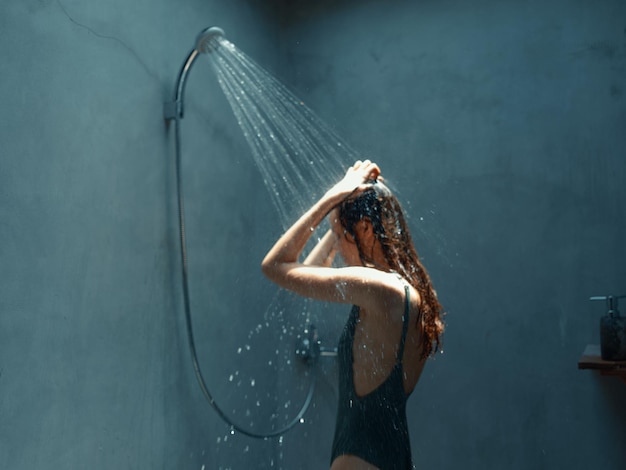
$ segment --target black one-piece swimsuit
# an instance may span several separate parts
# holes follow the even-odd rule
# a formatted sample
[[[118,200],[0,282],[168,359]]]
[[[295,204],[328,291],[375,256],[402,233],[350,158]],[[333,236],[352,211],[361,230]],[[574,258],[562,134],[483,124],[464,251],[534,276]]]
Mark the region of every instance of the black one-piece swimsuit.
[[[373,391],[362,397],[356,394],[353,379],[353,345],[355,329],[359,314],[358,305],[353,307],[340,339],[338,349],[339,387],[339,403],[332,452],[331,464],[338,456],[348,454],[356,456],[383,470],[404,470],[413,469],[406,413],[406,403],[409,395],[404,391],[402,360],[409,319],[409,288],[405,285],[405,311],[403,317],[403,327],[396,362],[387,379]]]

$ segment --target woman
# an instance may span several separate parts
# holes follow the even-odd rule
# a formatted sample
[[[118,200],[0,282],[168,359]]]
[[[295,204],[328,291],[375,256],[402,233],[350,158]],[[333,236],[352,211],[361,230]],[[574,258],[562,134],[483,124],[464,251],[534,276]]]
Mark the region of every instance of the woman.
[[[412,469],[410,445],[406,415],[406,401],[416,385],[427,358],[437,350],[443,329],[442,312],[428,275],[421,264],[414,248],[398,201],[379,179],[381,169],[374,163],[367,160],[356,162],[339,181],[292,226],[284,233],[267,254],[262,264],[264,274],[275,283],[300,295],[325,301],[354,304],[339,344],[339,406],[332,452],[331,470],[354,469]],[[297,260],[314,230],[328,214],[330,218],[331,227],[303,263]],[[344,260],[346,267],[332,268],[331,264],[337,251]]]

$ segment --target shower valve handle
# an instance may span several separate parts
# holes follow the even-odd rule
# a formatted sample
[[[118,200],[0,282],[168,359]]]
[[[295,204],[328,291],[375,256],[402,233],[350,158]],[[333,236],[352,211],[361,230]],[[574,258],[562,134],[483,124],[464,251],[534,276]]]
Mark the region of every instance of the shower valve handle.
[[[312,364],[316,362],[320,356],[337,356],[337,348],[326,348],[321,346],[321,342],[318,336],[317,328],[314,325],[310,325],[309,328],[305,329],[302,335],[298,335],[296,343],[296,348],[295,352],[298,357],[308,364]]]

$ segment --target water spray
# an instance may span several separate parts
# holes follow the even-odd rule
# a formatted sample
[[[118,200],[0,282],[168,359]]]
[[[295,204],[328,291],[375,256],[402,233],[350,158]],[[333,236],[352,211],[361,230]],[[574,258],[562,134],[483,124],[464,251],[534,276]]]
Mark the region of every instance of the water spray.
[[[300,410],[292,420],[282,428],[275,431],[265,433],[253,432],[234,423],[230,417],[219,407],[208,388],[201,371],[196,351],[191,314],[189,290],[187,248],[186,244],[183,189],[181,175],[181,161],[180,122],[184,114],[184,94],[187,77],[195,61],[200,54],[210,54],[216,51],[224,40],[224,31],[217,27],[211,27],[202,31],[196,38],[196,45],[189,54],[178,75],[173,101],[164,102],[164,118],[168,123],[173,121],[175,130],[176,174],[181,258],[182,262],[182,277],[184,308],[189,346],[195,374],[200,387],[207,401],[220,417],[231,426],[231,430],[239,432],[250,437],[263,439],[280,436],[288,431],[297,424],[303,422],[303,417],[311,402],[315,388],[316,372],[314,368],[308,393]],[[316,361],[308,363],[314,366]]]

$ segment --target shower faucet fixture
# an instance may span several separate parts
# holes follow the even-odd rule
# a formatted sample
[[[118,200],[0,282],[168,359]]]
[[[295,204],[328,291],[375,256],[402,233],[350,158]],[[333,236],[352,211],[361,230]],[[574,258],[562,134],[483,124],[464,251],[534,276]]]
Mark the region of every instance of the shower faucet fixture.
[[[203,53],[208,54],[216,50],[220,44],[220,39],[224,37],[224,31],[218,27],[209,27],[199,33],[196,39],[195,47],[192,49],[179,72],[175,88],[174,100],[165,102],[163,108],[165,121],[177,120],[182,119],[184,114],[183,100],[187,77],[192,66],[199,55]]]
[[[211,27],[204,30],[197,36],[196,41],[196,50],[202,53],[208,54],[214,51],[218,48],[220,44],[219,42],[220,38],[224,37],[224,32],[221,28],[217,27]]]
[[[296,341],[296,347],[295,352],[296,356],[309,365],[314,364],[318,360],[320,356],[327,356],[331,357],[337,355],[337,348],[326,348],[321,346],[321,342],[319,338],[317,328],[312,323],[302,334],[297,336]]]

